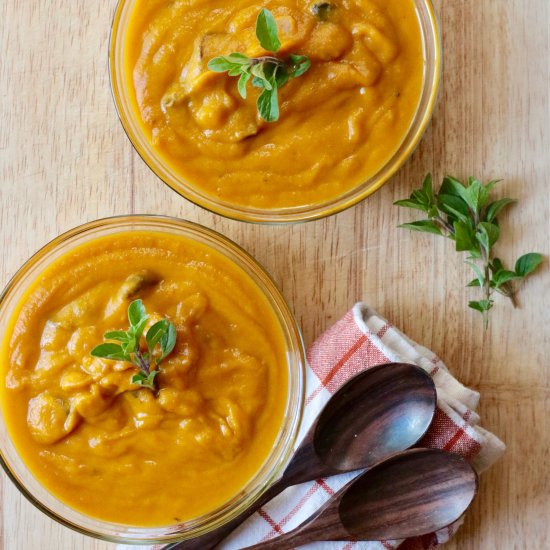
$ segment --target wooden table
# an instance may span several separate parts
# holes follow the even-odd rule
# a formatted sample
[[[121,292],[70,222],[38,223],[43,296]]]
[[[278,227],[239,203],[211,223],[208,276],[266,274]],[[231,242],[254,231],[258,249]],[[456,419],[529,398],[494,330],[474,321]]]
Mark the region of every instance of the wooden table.
[[[0,282],[3,286],[23,261],[54,236],[85,221],[109,215],[131,213],[161,213],[198,221],[229,236],[256,256],[277,280],[303,329],[308,344],[359,299],[366,300],[407,333],[442,356],[457,377],[482,393],[481,410],[484,425],[498,434],[508,445],[507,455],[481,479],[481,490],[463,528],[448,549],[550,549],[550,282],[548,264],[521,289],[518,311],[500,299],[487,332],[483,332],[479,316],[465,307],[474,290],[463,288],[470,274],[447,241],[396,229],[410,214],[392,206],[392,201],[407,195],[429,169],[439,178],[445,173],[484,178],[503,177],[498,193],[521,199],[502,219],[502,255],[509,261],[529,250],[550,253],[550,164],[549,45],[550,5],[548,0],[441,0],[438,5],[443,30],[445,64],[442,97],[423,142],[403,169],[381,191],[358,206],[329,219],[302,225],[263,227],[228,221],[197,208],[163,185],[134,152],[119,123],[110,94],[107,67],[108,36],[115,0],[76,1],[68,0],[31,1],[3,0],[0,4]],[[80,536],[46,518],[23,499],[2,472],[0,488],[0,547],[9,550],[36,548],[43,550],[108,549],[111,545]]]

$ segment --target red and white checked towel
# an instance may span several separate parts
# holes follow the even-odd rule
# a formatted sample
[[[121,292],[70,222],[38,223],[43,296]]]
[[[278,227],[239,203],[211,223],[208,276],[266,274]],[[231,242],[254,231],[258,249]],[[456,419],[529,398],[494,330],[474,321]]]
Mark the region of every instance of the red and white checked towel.
[[[306,400],[303,420],[298,441],[304,436],[318,414],[333,393],[352,376],[368,367],[388,362],[402,362],[413,363],[423,368],[433,377],[437,390],[437,410],[433,424],[421,442],[422,446],[444,449],[461,454],[469,460],[479,473],[491,466],[505,450],[504,444],[494,435],[482,428],[475,410],[479,400],[479,394],[463,386],[451,375],[442,361],[429,350],[412,341],[363,303],[359,303],[323,335],[309,348],[307,356],[309,364],[306,375]],[[236,550],[288,531],[299,525],[346,483],[359,473],[355,472],[310,482],[289,488],[250,518],[218,548],[225,550]],[[317,550],[388,550],[398,548],[402,550],[430,549],[449,540],[463,521],[459,520],[456,524],[439,532],[406,541],[315,543],[306,547]]]

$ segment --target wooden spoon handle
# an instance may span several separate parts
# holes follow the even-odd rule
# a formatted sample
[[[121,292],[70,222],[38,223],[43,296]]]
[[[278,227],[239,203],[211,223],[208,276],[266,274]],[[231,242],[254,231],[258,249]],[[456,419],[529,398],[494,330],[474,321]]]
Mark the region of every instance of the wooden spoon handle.
[[[291,550],[300,546],[312,543],[316,540],[310,531],[300,527],[294,530],[266,541],[247,547],[241,550]]]

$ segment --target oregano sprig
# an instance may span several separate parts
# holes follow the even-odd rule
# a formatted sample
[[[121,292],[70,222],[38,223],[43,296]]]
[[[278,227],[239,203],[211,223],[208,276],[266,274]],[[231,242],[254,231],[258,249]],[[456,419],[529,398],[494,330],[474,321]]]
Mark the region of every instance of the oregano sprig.
[[[172,322],[166,319],[158,321],[149,328],[145,336],[147,352],[143,352],[141,348],[141,340],[149,317],[141,299],[132,302],[128,308],[128,318],[131,328],[127,331],[111,331],[104,334],[105,340],[111,340],[120,343],[106,342],[95,347],[91,352],[91,356],[107,359],[131,362],[138,368],[138,373],[132,377],[132,383],[137,384],[152,390],[156,390],[156,380],[161,362],[173,351],[176,341],[176,329]]]
[[[497,217],[504,208],[517,201],[508,197],[489,202],[490,193],[499,180],[492,180],[485,184],[471,177],[464,183],[450,176],[445,177],[438,192],[434,192],[431,173],[425,178],[421,188],[413,191],[409,199],[396,201],[394,205],[420,210],[426,214],[426,219],[403,224],[399,227],[417,231],[426,232],[447,237],[455,242],[456,251],[469,253],[466,261],[476,276],[467,286],[478,287],[482,290],[482,299],[468,302],[469,307],[480,312],[483,316],[485,329],[488,325],[489,311],[494,305],[493,294],[497,292],[511,299],[515,306],[516,285],[537,269],[544,259],[541,254],[532,252],[521,256],[516,262],[513,270],[506,269],[500,259],[494,256],[493,248],[500,236],[500,228]]]
[[[284,86],[291,78],[297,78],[305,73],[311,66],[310,58],[303,55],[290,54],[286,60],[275,55],[281,48],[276,22],[270,11],[263,8],[258,15],[256,25],[256,35],[263,49],[273,54],[252,58],[240,53],[232,53],[226,56],[215,57],[208,62],[208,68],[215,72],[227,72],[229,76],[239,77],[237,87],[239,93],[244,100],[247,96],[247,85],[251,79],[252,86],[262,89],[257,101],[258,112],[263,119],[268,122],[273,122],[279,120],[279,113],[278,90]]]

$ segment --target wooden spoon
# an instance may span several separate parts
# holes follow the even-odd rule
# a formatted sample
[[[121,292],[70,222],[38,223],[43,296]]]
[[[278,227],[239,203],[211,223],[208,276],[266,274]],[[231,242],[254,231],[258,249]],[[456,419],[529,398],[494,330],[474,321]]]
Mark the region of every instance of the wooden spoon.
[[[365,541],[398,540],[430,533],[446,527],[461,517],[471,503],[477,491],[477,474],[469,464],[460,456],[442,451],[427,449],[414,449],[399,454],[381,463],[352,481],[337,493],[312,517],[289,533],[247,548],[243,550],[286,550],[317,541],[361,540]]]
[[[345,384],[331,397],[303,440],[281,478],[262,494],[249,508],[232,520],[218,528],[196,538],[168,545],[165,550],[207,550],[214,547],[246,519],[287,487],[319,478],[373,466],[391,455],[409,448],[420,440],[432,422],[436,404],[436,391],[433,381],[424,370],[414,365],[399,363],[390,363],[369,368],[355,376]]]

